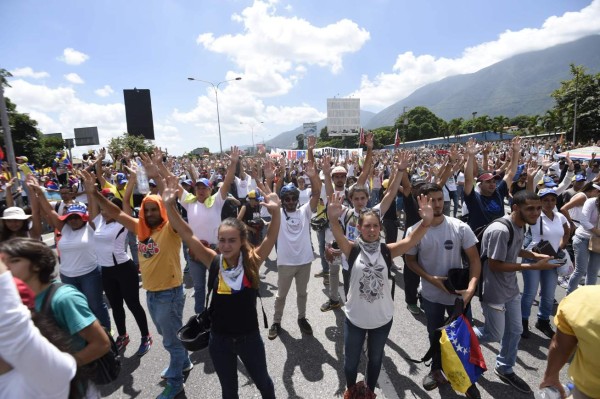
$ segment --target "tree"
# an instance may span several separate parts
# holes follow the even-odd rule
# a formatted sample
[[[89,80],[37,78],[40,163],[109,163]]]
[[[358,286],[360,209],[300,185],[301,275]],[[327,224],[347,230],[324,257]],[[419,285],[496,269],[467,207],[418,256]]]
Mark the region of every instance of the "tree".
[[[563,128],[572,135],[575,115],[575,104],[577,104],[576,137],[577,141],[583,141],[597,137],[600,132],[600,72],[594,75],[586,73],[586,69],[582,66],[577,66],[570,64],[570,71],[573,78],[569,80],[561,82],[561,86],[551,94],[556,103],[553,109],[563,116]]]
[[[406,127],[403,120],[408,119],[408,128],[406,132],[406,141],[416,140],[437,137],[442,133],[443,120],[437,116],[427,108],[422,106],[418,106],[401,115],[397,118],[393,127],[393,132],[397,129],[401,132],[405,131]]]
[[[510,121],[508,117],[501,115],[500,115],[493,118],[491,127],[494,132],[499,132],[501,141],[503,138],[504,128],[509,126]]]
[[[451,119],[448,123],[448,129],[450,134],[455,136],[456,137],[460,136],[460,135],[465,133],[464,129],[462,127],[464,120],[461,116],[460,118],[455,118]]]
[[[151,153],[154,148],[154,144],[150,141],[145,139],[141,136],[131,135],[125,132],[120,136],[111,139],[107,147],[110,155],[115,158],[120,158],[127,149],[131,154],[135,153]]]
[[[38,165],[45,160],[40,158],[39,150],[41,146],[41,141],[42,136],[37,127],[37,121],[30,118],[28,114],[18,112],[17,107],[9,98],[5,98],[8,116],[15,156],[24,156],[28,157],[29,161],[35,165]],[[4,147],[4,135],[2,135],[0,144]]]
[[[39,167],[43,168],[51,166],[53,161],[56,156],[56,153],[65,149],[65,141],[58,137],[49,137],[42,134],[40,140],[39,145],[36,151],[36,159],[38,160],[35,165]]]
[[[304,141],[305,137],[304,134],[301,133],[296,136],[297,144],[297,149],[299,150],[303,150],[304,148]]]

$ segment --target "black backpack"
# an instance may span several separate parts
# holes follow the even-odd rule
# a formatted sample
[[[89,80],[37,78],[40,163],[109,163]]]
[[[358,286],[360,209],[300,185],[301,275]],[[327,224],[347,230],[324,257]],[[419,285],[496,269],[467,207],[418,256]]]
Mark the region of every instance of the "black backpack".
[[[342,269],[343,282],[344,286],[344,292],[347,299],[349,287],[351,274],[351,272],[354,264],[359,255],[361,250],[358,244],[354,244],[350,252],[348,259],[348,270]],[[391,252],[385,243],[380,243],[381,247],[381,252],[386,264],[388,271],[388,277],[391,283],[391,293],[392,299],[394,299],[395,289],[395,278],[392,274],[392,268],[393,262]]]
[[[103,327],[110,341],[110,347],[109,352],[87,365],[83,366],[86,370],[86,373],[95,384],[102,385],[110,383],[114,381],[118,378],[121,368],[121,358],[116,344],[110,332]],[[51,308],[51,300],[58,289],[65,284],[61,283],[52,283],[49,287],[40,309],[40,313],[52,319],[56,323],[53,312]]]

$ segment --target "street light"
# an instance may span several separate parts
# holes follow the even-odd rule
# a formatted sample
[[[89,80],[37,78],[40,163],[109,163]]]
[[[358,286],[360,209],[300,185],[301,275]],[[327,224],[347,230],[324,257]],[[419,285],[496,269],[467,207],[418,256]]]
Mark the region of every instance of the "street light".
[[[265,123],[263,122],[262,121],[257,124],[252,124],[241,122],[239,123],[243,125],[248,125],[251,127],[252,139],[252,148],[253,148],[252,152],[254,153],[255,146],[254,139],[254,134],[253,132],[255,127],[260,126],[258,125]]]
[[[239,77],[219,82],[215,84],[213,82],[191,77],[186,78],[191,81],[197,81],[206,83],[211,85],[215,93],[216,107],[217,111],[218,127],[219,138],[220,148],[220,153],[223,153],[221,133],[220,120],[219,110],[218,97],[218,89],[220,84],[236,80],[240,80],[243,78]]]

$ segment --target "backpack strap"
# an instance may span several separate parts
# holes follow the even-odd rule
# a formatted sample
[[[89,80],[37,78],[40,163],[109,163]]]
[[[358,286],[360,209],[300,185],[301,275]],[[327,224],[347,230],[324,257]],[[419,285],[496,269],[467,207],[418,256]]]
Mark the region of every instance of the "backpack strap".
[[[54,315],[51,306],[51,301],[54,295],[59,288],[65,284],[62,283],[51,283],[47,290],[46,294],[43,301],[40,309],[40,313],[48,316],[54,319]]]
[[[395,278],[392,274],[393,258],[392,260],[391,252],[386,243],[381,243],[381,252],[386,264],[388,271],[388,278],[391,284],[391,291],[392,301],[394,298],[396,285],[395,284]]]
[[[345,296],[347,299],[349,290],[351,271],[354,263],[358,257],[360,253],[360,247],[356,242],[352,247],[348,259],[348,270],[342,269],[342,273],[344,289]]]

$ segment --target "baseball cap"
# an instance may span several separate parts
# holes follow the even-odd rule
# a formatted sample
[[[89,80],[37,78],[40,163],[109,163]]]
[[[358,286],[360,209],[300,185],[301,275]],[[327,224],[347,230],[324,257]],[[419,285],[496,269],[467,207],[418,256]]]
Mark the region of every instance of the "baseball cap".
[[[202,184],[207,187],[211,187],[211,185],[210,181],[206,178],[200,178],[196,180],[196,187],[198,184]]]
[[[580,174],[576,175],[572,178],[572,181],[577,182],[584,181],[586,180],[585,176],[584,176]]]
[[[333,168],[331,172],[331,175],[338,174],[342,174],[347,175],[347,172],[345,168],[341,166],[337,166]]]
[[[550,188],[544,188],[538,192],[538,196],[541,198],[545,196],[550,195],[558,196],[558,195],[554,189]]]
[[[16,157],[16,160],[20,160],[23,161],[28,162],[28,158],[25,156],[20,156]]]
[[[255,190],[252,190],[248,192],[247,197],[247,198],[251,199],[255,199],[257,198],[257,194]]]
[[[496,180],[500,180],[502,178],[498,175],[495,175],[489,172],[485,172],[481,174],[480,174],[477,180],[479,182],[487,181],[492,179]]]
[[[149,182],[149,185],[156,187],[157,185],[155,181],[153,180],[155,179],[149,179],[148,184]]]
[[[29,219],[32,215],[26,215],[23,209],[19,207],[9,207],[4,210],[3,215],[1,219],[4,220],[25,220]]]
[[[552,177],[548,176],[544,176],[543,179],[538,182],[538,185],[544,184],[546,188],[556,187],[557,185],[554,181]]]
[[[389,179],[385,179],[384,181],[383,179],[382,186],[385,189],[387,189],[389,185]]]
[[[83,204],[77,203],[79,204],[75,204],[69,205],[66,209],[65,214],[59,217],[60,220],[66,220],[69,216],[76,215],[80,216],[84,221],[88,220],[87,208]]]
[[[191,186],[193,183],[191,179],[181,179],[180,182],[180,184],[184,184],[189,185]]]
[[[426,183],[424,179],[419,175],[413,175],[411,178],[411,185],[415,187]]]
[[[125,174],[123,173],[117,173],[116,178],[115,177],[117,184],[121,184],[129,182],[128,181]]]

